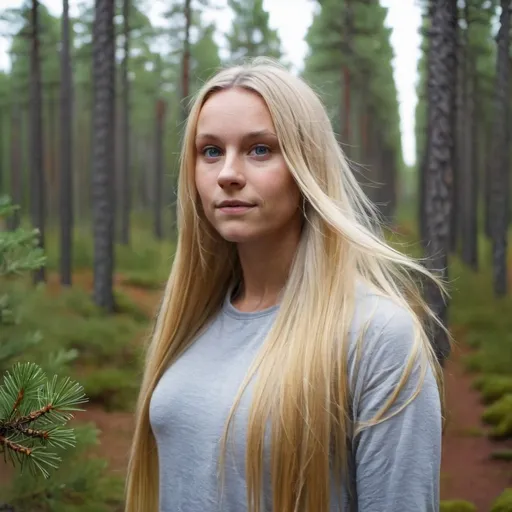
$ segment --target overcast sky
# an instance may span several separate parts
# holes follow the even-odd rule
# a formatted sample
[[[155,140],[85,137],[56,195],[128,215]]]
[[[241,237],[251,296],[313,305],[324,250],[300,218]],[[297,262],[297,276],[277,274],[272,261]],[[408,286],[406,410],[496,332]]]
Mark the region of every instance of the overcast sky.
[[[406,163],[413,164],[415,157],[414,124],[414,114],[416,99],[417,62],[420,54],[419,46],[420,42],[418,31],[421,21],[421,11],[414,0],[380,0],[388,9],[387,25],[393,29],[392,42],[395,51],[394,70],[399,95],[403,151]],[[307,47],[303,39],[312,19],[315,2],[311,0],[264,0],[264,4],[269,13],[271,26],[278,30],[287,57],[297,70],[301,68]],[[226,8],[208,13],[208,18],[215,20],[220,32],[227,32],[231,21],[230,10]],[[8,40],[0,36],[0,68],[5,68],[8,64],[7,54]],[[150,18],[158,24],[158,14],[166,4],[164,0],[152,0]],[[60,14],[63,0],[41,0],[53,14]],[[19,6],[23,0],[0,0],[2,8]],[[78,0],[70,0],[71,9],[73,12]],[[215,5],[227,5],[226,0],[216,0]],[[218,43],[223,44],[220,37]]]

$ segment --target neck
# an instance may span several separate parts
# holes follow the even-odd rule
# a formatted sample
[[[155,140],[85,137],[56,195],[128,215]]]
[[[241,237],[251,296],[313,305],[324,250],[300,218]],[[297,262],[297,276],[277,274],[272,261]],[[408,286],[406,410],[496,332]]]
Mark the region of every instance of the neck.
[[[243,276],[243,281],[240,292],[233,301],[233,306],[242,311],[256,311],[268,308],[278,303],[280,294],[288,279],[290,270],[300,239],[300,232],[293,230],[289,230],[286,236],[278,236],[275,240],[261,241],[249,244],[238,244],[237,248]]]

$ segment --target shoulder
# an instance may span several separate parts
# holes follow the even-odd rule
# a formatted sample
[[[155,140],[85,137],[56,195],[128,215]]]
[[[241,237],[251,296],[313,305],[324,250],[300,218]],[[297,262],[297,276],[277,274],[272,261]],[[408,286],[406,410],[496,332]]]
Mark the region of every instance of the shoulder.
[[[410,353],[415,341],[419,326],[419,321],[412,312],[391,298],[384,295],[367,285],[359,283],[356,285],[354,314],[349,332],[352,350],[356,344],[361,343],[361,349],[366,356],[375,351],[383,352],[389,356],[401,357]]]
[[[424,341],[420,340],[420,323],[413,313],[392,299],[366,287],[359,287],[357,294],[354,316],[349,335],[349,374],[351,389],[356,403],[368,401],[372,404],[371,410],[375,412],[378,406],[384,404],[398,389],[402,389],[401,398],[397,397],[397,405],[402,404],[419,386],[426,389],[428,394],[437,400],[438,394],[436,381],[427,354],[427,348]],[[406,374],[406,380],[401,382]]]

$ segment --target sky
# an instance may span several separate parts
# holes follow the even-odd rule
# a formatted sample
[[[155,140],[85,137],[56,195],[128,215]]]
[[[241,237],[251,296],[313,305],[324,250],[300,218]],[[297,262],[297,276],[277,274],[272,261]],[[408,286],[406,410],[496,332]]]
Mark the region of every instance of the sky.
[[[394,74],[399,96],[403,154],[406,164],[414,164],[415,156],[414,122],[416,98],[417,64],[420,54],[420,42],[419,29],[421,22],[421,11],[414,0],[381,0],[381,4],[388,8],[387,25],[393,29],[391,41],[395,52],[394,67]],[[307,48],[304,38],[312,20],[315,2],[311,0],[264,0],[264,7],[269,13],[269,22],[272,27],[278,30],[287,59],[292,63],[295,69],[301,69]],[[227,5],[226,0],[216,0],[215,4],[222,8],[208,12],[206,18],[215,21],[219,30],[218,43],[222,45],[222,34],[228,30],[231,22],[231,10],[221,7]],[[0,36],[0,68],[5,69],[8,65],[7,51],[9,42],[7,38]],[[156,25],[159,21],[159,14],[165,6],[165,0],[152,0],[150,17]],[[41,0],[53,14],[60,15],[62,0]],[[2,8],[17,7],[23,0],[0,0]],[[73,12],[78,0],[70,0],[70,7]]]

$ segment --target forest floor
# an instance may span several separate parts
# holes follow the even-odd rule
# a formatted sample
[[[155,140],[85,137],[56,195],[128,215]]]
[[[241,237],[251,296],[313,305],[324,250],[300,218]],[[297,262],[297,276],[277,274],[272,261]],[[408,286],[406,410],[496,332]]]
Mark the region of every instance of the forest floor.
[[[441,488],[441,499],[446,500],[466,500],[473,503],[479,512],[489,512],[492,503],[505,488],[512,487],[512,466],[511,462],[493,460],[491,455],[499,449],[512,448],[512,441],[501,442],[491,441],[486,435],[486,428],[482,423],[481,418],[484,408],[478,392],[472,388],[472,377],[465,370],[460,357],[470,349],[464,346],[463,338],[460,338],[445,368],[447,423],[443,441]]]
[[[485,434],[486,428],[481,421],[481,416],[484,409],[477,391],[472,388],[472,378],[464,369],[461,356],[469,350],[463,343],[463,330],[456,330],[455,336],[458,341],[452,355],[445,367],[447,415],[447,423],[443,444],[441,488],[441,499],[446,500],[466,500],[473,503],[479,512],[489,512],[492,503],[505,488],[512,487],[512,464],[508,462],[493,460],[492,455],[497,449],[512,448],[512,442],[493,442]],[[100,444],[97,452],[109,460],[111,470],[118,475],[123,475],[127,465],[129,447],[133,430],[133,415],[126,412],[107,412],[99,406],[88,406],[86,411],[76,417],[81,421],[93,421],[100,431]],[[147,310],[157,306],[160,293],[126,286],[122,289],[141,307]]]
[[[486,434],[488,428],[480,421],[485,406],[481,403],[479,392],[472,387],[474,376],[467,373],[463,360],[464,356],[472,350],[464,341],[466,334],[464,326],[454,326],[452,330],[457,341],[455,348],[445,368],[446,385],[447,425],[443,440],[443,449],[441,487],[441,499],[446,500],[465,500],[473,503],[479,512],[489,512],[491,504],[504,489],[512,487],[512,462],[493,460],[493,453],[501,449],[512,449],[512,441],[499,442],[491,441]],[[134,424],[132,412],[108,411],[98,401],[86,405],[84,412],[77,413],[75,421],[87,423],[94,422],[99,432],[99,442],[94,451],[97,455],[108,460],[110,471],[123,479],[126,470]],[[125,284],[120,276],[116,276],[116,289],[124,294],[142,311],[149,317],[153,317],[162,292]],[[92,276],[90,272],[79,272],[74,279],[74,286],[90,291],[92,286]],[[49,274],[48,291],[54,297],[60,295],[60,288],[56,274]],[[133,343],[144,343],[138,337]],[[7,467],[0,471],[5,476]]]

